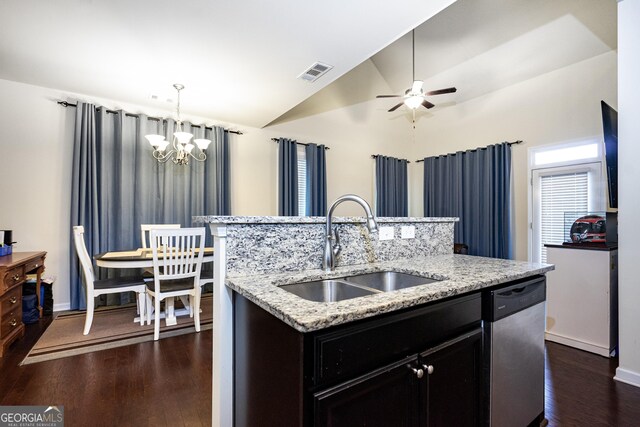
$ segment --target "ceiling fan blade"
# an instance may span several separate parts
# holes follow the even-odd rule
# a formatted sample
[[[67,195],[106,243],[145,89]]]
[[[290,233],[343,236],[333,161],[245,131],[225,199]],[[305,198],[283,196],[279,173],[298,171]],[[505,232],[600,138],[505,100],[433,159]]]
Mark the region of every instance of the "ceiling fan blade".
[[[404,102],[401,102],[399,103],[391,108],[391,109],[388,110],[388,112],[392,112],[394,111],[398,108],[404,104]]]
[[[412,85],[411,92],[416,94],[420,92],[421,90],[423,85],[423,81],[417,80],[415,80]]]
[[[389,98],[400,97],[403,95],[377,95],[376,98]]]
[[[427,92],[426,95],[431,96],[436,95],[449,93],[453,93],[457,91],[458,90],[454,87],[450,87],[452,88],[448,88],[431,91]]]
[[[435,105],[431,103],[425,99],[426,100],[423,100],[422,104],[425,108],[429,109],[434,107]]]

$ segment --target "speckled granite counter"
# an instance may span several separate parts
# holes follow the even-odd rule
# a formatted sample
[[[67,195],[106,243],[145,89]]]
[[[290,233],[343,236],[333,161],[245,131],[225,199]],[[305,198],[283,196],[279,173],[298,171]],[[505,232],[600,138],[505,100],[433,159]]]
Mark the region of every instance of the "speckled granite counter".
[[[413,306],[448,297],[465,293],[553,270],[552,265],[459,255],[448,254],[338,267],[334,272],[327,273],[319,269],[273,274],[227,276],[226,285],[299,331],[308,332]],[[277,287],[281,285],[328,278],[338,278],[355,274],[389,270],[424,276],[442,280],[441,282],[351,299],[338,302],[324,303],[308,301]]]

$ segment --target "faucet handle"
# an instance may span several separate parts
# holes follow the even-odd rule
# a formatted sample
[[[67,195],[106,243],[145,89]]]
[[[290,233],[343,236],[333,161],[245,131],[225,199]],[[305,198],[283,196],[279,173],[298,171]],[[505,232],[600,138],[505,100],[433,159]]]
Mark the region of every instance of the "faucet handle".
[[[332,238],[334,242],[333,247],[332,247],[334,255],[338,255],[340,253],[341,249],[340,241],[339,236],[336,229],[334,229]]]

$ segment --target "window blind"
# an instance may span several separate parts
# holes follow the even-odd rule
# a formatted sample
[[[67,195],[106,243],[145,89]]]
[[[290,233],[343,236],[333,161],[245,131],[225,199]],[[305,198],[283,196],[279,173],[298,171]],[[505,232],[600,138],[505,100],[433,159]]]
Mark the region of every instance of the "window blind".
[[[547,252],[544,244],[548,243],[555,244],[561,244],[565,239],[565,212],[588,212],[588,172],[578,172],[544,176],[540,176],[541,220],[541,262],[545,263],[547,259]]]

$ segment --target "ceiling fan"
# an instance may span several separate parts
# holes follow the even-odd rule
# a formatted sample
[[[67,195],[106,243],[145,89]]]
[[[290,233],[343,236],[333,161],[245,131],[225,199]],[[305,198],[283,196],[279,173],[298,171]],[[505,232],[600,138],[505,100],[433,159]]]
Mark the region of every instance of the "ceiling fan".
[[[435,105],[426,99],[427,96],[431,96],[449,93],[454,93],[457,89],[453,87],[424,92],[423,87],[423,81],[415,79],[415,30],[412,30],[412,54],[413,76],[413,83],[411,87],[405,91],[405,95],[377,95],[376,98],[403,98],[402,102],[397,104],[388,110],[388,112],[392,112],[404,104],[409,108],[414,111],[422,105],[423,106],[428,109],[433,108]]]

